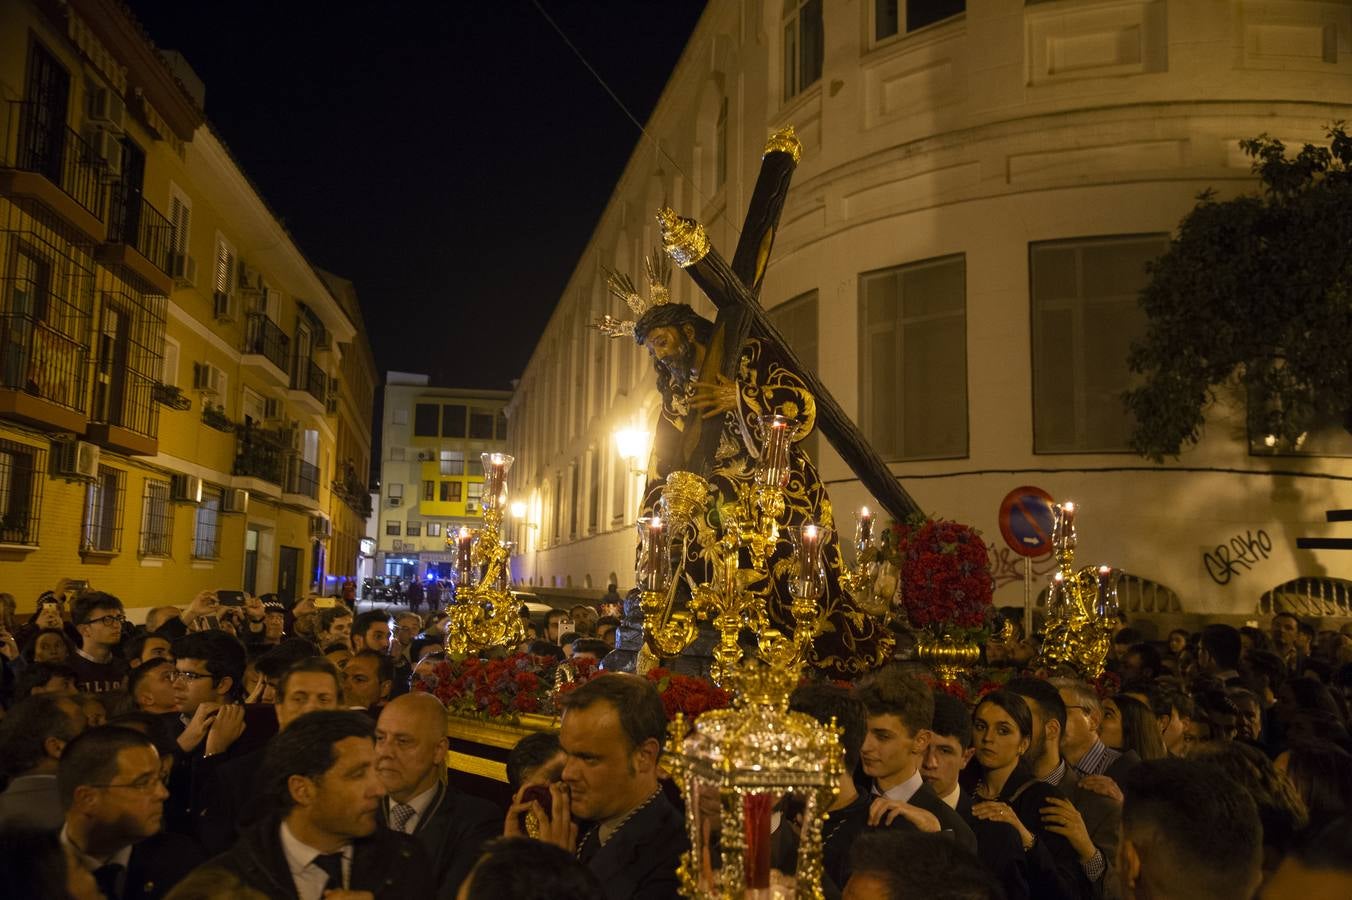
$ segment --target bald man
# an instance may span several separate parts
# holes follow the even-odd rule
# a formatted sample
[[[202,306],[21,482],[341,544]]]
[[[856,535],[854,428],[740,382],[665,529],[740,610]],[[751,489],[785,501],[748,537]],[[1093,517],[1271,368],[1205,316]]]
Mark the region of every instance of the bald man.
[[[381,825],[413,835],[422,843],[432,861],[438,900],[455,900],[459,887],[479,857],[482,845],[500,834],[504,812],[489,803],[456,790],[447,783],[447,756],[446,711],[440,700],[425,692],[413,692],[393,699],[381,710],[376,729],[376,772],[388,793],[377,812]]]

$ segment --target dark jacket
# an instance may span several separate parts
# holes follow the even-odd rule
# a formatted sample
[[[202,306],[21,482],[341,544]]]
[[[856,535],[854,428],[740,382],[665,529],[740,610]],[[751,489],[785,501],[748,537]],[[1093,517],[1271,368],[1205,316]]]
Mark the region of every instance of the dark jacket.
[[[976,837],[968,824],[958,812],[948,806],[934,791],[928,783],[924,783],[911,797],[910,804],[933,814],[939,819],[941,829],[945,832],[950,832],[959,845],[973,854],[977,853],[978,847]]]
[[[1121,804],[1109,797],[1083,788],[1079,783],[1082,777],[1073,767],[1068,766],[1059,787],[1066,792],[1083,819],[1091,840],[1104,857],[1106,867],[1099,886],[1103,895],[1111,899],[1121,897],[1121,891],[1114,867],[1116,854],[1120,837]]]
[[[134,844],[121,896],[109,900],[159,900],[203,861],[204,855],[194,842],[179,835],[162,832]]]
[[[260,781],[260,774],[266,747],[261,747],[251,752],[223,762],[208,776],[194,820],[195,837],[206,852],[212,855],[224,852],[234,844],[240,830],[252,822],[260,820],[270,811]]]
[[[448,785],[440,785],[436,796],[424,815],[419,817],[413,835],[423,847],[431,863],[431,869],[436,885],[436,897],[440,900],[454,900],[461,884],[479,857],[483,844],[502,834],[504,812],[487,801],[465,794]],[[377,814],[381,827],[387,827],[387,803],[382,803]]]
[[[434,896],[427,856],[418,841],[413,837],[378,827],[370,836],[354,840],[349,890],[372,892],[377,900],[401,900]],[[280,840],[280,817],[272,816],[244,831],[232,849],[209,860],[204,866],[230,871],[252,888],[262,892],[273,900],[298,900],[298,894]]]
[[[604,846],[599,843],[599,827],[592,826],[581,840],[577,856],[604,886],[606,900],[675,900],[680,896],[677,869],[689,845],[683,815],[659,792],[616,831]]]
[[[1030,900],[1030,890],[1027,878],[1027,860],[1017,831],[1004,823],[978,819],[972,815],[972,798],[966,789],[961,789],[956,810],[972,830],[977,844],[977,856],[1003,887],[1005,900]]]
[[[1050,796],[1069,800],[1067,792],[1037,780],[1029,768],[1021,764],[1012,773],[997,799],[1011,807],[1023,825],[1035,838],[1034,846],[1025,854],[1027,866],[1026,874],[1032,897],[1049,900],[1086,900],[1095,896],[1095,891],[1084,872],[1076,852],[1066,838],[1046,830],[1040,811]]]

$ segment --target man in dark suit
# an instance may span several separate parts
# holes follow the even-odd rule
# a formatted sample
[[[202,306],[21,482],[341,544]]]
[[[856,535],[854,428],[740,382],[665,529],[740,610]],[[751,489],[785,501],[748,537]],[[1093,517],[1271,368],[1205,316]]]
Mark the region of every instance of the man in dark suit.
[[[606,900],[675,900],[679,895],[678,865],[689,845],[683,815],[665,798],[658,780],[658,760],[666,730],[666,716],[657,688],[643,677],[608,673],[563,696],[560,744],[566,758],[561,782],[551,786],[551,803],[549,811],[533,801],[516,802],[508,811],[505,832],[509,837],[521,835],[519,817],[531,811],[541,820],[540,838],[575,853],[604,886]],[[581,839],[572,817],[582,821]]]
[[[1085,788],[1079,783],[1084,776],[1061,756],[1061,742],[1067,726],[1068,712],[1065,700],[1066,693],[1045,680],[1033,677],[1020,677],[1009,680],[1006,689],[1023,697],[1028,703],[1033,719],[1033,733],[1029,749],[1024,756],[1035,777],[1048,784],[1061,787],[1069,797],[1073,810],[1064,807],[1064,801],[1050,801],[1060,809],[1043,809],[1044,822],[1050,830],[1067,838],[1078,853],[1086,876],[1110,898],[1119,896],[1119,879],[1109,870],[1116,857],[1121,819],[1121,803],[1107,796]]]
[[[49,694],[34,694],[16,703],[0,722],[0,774],[8,784],[0,795],[0,830],[24,824],[52,831],[62,826],[64,816],[57,781],[58,762],[65,745],[86,728],[86,717],[78,702],[72,698]]]
[[[870,789],[873,794],[889,801],[909,804],[927,811],[938,818],[943,831],[948,832],[967,850],[976,852],[976,839],[967,823],[924,782],[920,770],[930,739],[935,707],[934,694],[928,686],[896,668],[885,668],[857,692],[868,713],[867,729],[861,749],[863,773],[871,779]]]
[[[319,710],[301,715],[270,742],[261,771],[264,792],[280,811],[246,830],[232,849],[210,860],[205,866],[232,872],[249,886],[279,900],[320,900],[327,891],[370,892],[376,900],[433,896],[428,858],[415,838],[378,826],[378,810],[386,792],[375,771],[374,724],[360,712]]]
[[[192,840],[160,831],[167,791],[161,779],[160,757],[151,740],[140,732],[115,726],[104,726],[88,730],[70,742],[63,751],[57,781],[66,814],[60,837],[71,857],[92,874],[108,900],[155,900],[163,896],[203,858]]]
[[[448,749],[445,706],[435,697],[421,691],[398,696],[383,708],[376,726],[376,771],[388,794],[377,810],[379,824],[418,838],[431,862],[439,900],[453,900],[486,843],[502,833],[502,811],[486,801],[464,794],[446,783],[446,761]]]

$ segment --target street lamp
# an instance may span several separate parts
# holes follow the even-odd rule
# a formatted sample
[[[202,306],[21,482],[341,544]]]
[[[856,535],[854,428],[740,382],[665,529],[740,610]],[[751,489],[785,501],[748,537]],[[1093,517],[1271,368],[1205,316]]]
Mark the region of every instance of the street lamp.
[[[512,518],[520,520],[525,517],[527,510],[527,505],[525,501],[517,500],[511,503],[509,508]]]
[[[629,465],[632,474],[644,474],[645,470],[642,466],[648,447],[651,436],[648,431],[632,428],[623,428],[615,431],[613,436],[618,453]]]

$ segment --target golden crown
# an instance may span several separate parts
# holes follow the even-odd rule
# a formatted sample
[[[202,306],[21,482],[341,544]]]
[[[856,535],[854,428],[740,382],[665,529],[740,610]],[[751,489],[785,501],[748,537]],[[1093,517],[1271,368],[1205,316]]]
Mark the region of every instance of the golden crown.
[[[624,301],[633,315],[634,319],[620,319],[607,314],[592,324],[594,328],[611,337],[633,336],[636,322],[649,309],[671,302],[669,287],[671,272],[670,264],[664,254],[656,252],[651,256],[645,256],[644,264],[648,285],[648,299],[644,298],[638,291],[629,275],[604,267],[607,276],[606,285],[610,294]]]

